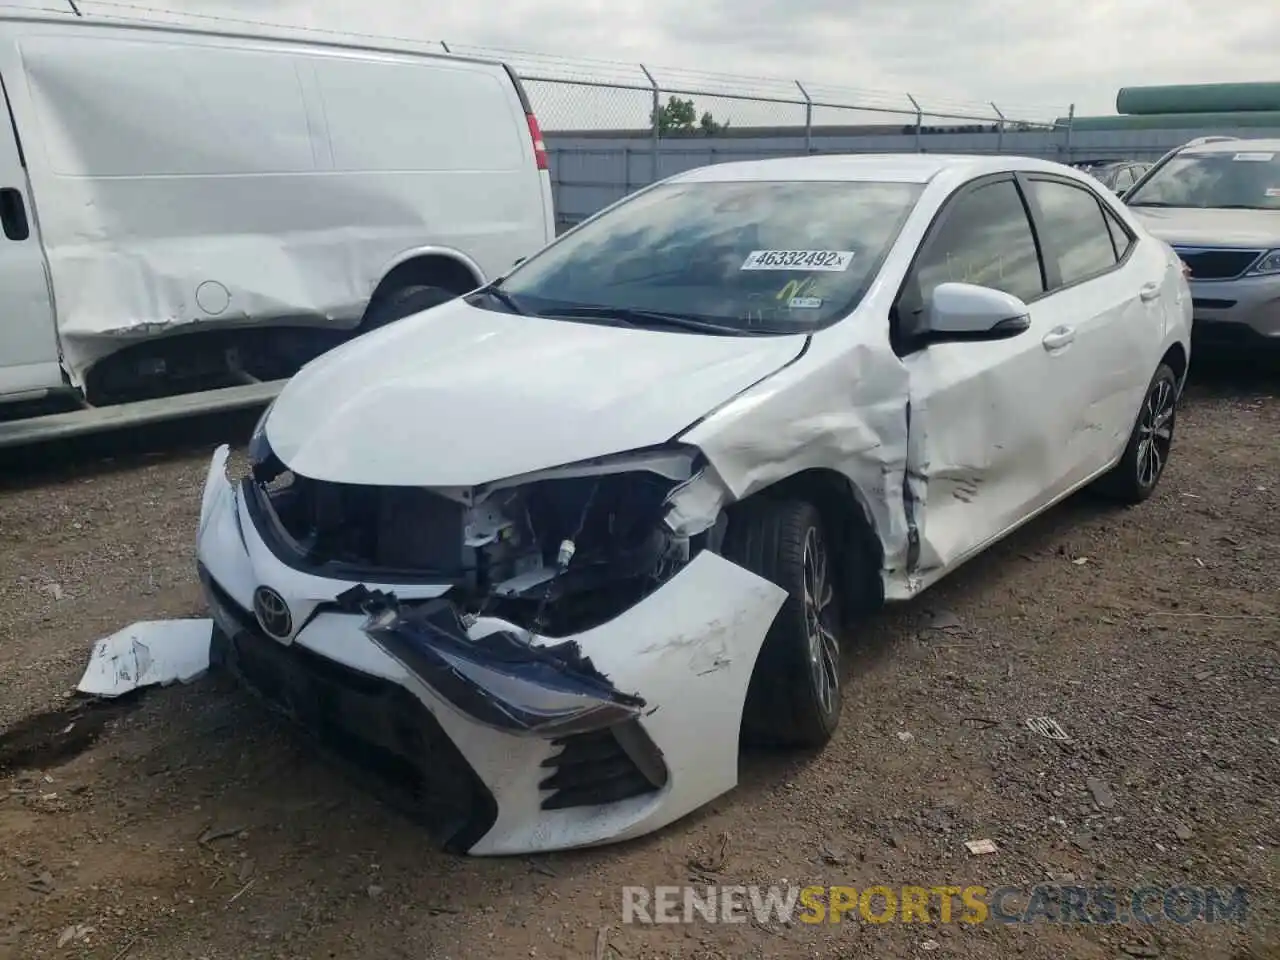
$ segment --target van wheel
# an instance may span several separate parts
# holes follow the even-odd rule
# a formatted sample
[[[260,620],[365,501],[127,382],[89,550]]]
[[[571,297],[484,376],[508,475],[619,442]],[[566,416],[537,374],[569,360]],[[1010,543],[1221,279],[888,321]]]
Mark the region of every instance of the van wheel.
[[[1178,402],[1178,378],[1170,366],[1162,363],[1157,369],[1150,383],[1124,453],[1116,466],[1095,483],[1094,489],[1100,496],[1134,506],[1148,499],[1155,490],[1167,464],[1172,446]]]
[[[365,333],[457,298],[458,294],[442,287],[417,284],[410,284],[376,296],[368,306],[359,333]]]
[[[741,504],[730,522],[724,550],[726,558],[787,590],[788,596],[771,625],[751,676],[742,723],[742,742],[758,746],[819,747],[827,743],[837,727],[841,710],[839,627],[839,603],[835,588],[837,580],[820,514],[812,504],[802,501],[771,501],[763,498]]]

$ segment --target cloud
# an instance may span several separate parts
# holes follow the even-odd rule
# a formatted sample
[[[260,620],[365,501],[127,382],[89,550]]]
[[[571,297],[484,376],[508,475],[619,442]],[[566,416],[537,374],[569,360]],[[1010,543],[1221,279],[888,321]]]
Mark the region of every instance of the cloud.
[[[125,3],[330,30],[434,40],[605,61],[629,61],[622,67],[592,67],[594,74],[642,84],[638,61],[669,68],[658,73],[665,85],[794,94],[789,82],[747,84],[704,76],[706,72],[751,77],[800,78],[815,89],[858,88],[861,103],[907,107],[908,90],[927,108],[971,111],[993,100],[1011,117],[1049,118],[1064,114],[1073,102],[1079,114],[1113,112],[1116,89],[1126,85],[1250,80],[1272,74],[1280,25],[1273,0],[1232,0],[1229,10],[1196,0],[910,0],[896,5],[884,0],[493,0],[428,5],[414,0],[210,0],[81,0],[82,9],[129,13]],[[550,62],[535,61],[541,73],[554,69]]]

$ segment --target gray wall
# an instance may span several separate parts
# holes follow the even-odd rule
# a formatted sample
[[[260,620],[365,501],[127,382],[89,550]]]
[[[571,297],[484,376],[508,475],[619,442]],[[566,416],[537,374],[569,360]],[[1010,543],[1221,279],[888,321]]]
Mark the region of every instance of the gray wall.
[[[806,155],[805,136],[749,138],[740,129],[733,138],[676,138],[659,140],[656,153],[653,140],[640,136],[601,137],[546,134],[558,220],[562,227],[576,223],[642,186],[686,170],[714,163]],[[1007,154],[1038,157],[1063,162],[1110,158],[1154,161],[1172,148],[1199,136],[1214,134],[1247,138],[1280,137],[1280,130],[1171,130],[1071,131],[1063,129],[1030,132],[900,135],[823,136],[821,127],[813,129],[810,153],[916,152],[919,147],[928,153]]]

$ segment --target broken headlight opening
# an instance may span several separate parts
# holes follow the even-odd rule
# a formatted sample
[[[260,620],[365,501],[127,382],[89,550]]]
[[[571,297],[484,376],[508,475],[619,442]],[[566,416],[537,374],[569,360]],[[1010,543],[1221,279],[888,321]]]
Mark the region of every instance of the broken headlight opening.
[[[548,646],[537,646],[513,632],[499,629],[473,640],[455,606],[442,598],[402,608],[394,595],[356,586],[336,598],[341,608],[368,616],[362,630],[377,646],[457,708],[484,725],[510,733],[553,738],[608,729],[638,717],[645,704],[640,697],[618,692],[571,640]]]
[[[702,549],[718,550],[725,526],[722,508],[732,498],[696,448],[672,447],[619,455],[468,489],[358,485],[319,481],[291,473],[270,449],[264,433],[255,448],[245,498],[258,530],[280,559],[307,572],[336,579],[394,584],[449,584],[447,598],[462,614],[496,616],[540,636],[555,638],[587,630],[613,619],[665,583]]]

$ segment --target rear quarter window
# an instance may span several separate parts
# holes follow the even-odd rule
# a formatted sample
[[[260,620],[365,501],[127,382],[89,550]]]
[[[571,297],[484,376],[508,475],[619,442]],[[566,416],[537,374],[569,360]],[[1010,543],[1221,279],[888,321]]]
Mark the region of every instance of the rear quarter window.
[[[1121,223],[1118,217],[1104,205],[1103,209],[1108,229],[1111,235],[1117,261],[1122,260],[1136,241],[1125,226]]]

